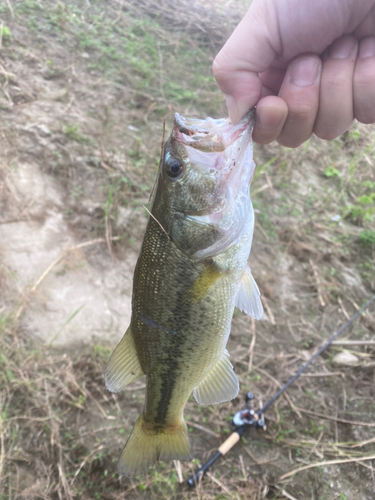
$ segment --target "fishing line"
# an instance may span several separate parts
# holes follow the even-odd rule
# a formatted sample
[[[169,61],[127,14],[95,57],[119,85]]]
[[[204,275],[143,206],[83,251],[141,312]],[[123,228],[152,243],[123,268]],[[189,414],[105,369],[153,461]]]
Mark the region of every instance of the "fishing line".
[[[255,412],[249,406],[249,402],[254,397],[251,392],[246,395],[246,409],[236,413],[233,420],[235,430],[223,444],[218,449],[217,453],[191,476],[187,481],[188,486],[192,487],[196,485],[205,473],[218,458],[225,455],[240,439],[243,434],[249,427],[253,426],[260,429],[264,426],[264,422],[261,418],[262,414],[275,402],[296,379],[312,364],[314,360],[324,352],[340,334],[350,326],[369,306],[375,299],[375,295],[373,295],[362,308],[357,311],[341,328],[335,332],[327,342],[300,368],[264,406]]]

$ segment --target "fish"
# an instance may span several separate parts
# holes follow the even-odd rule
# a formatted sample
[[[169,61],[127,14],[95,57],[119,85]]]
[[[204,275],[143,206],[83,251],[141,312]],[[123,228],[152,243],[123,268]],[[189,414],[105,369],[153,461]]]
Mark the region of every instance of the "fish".
[[[143,413],[139,416],[127,441],[118,462],[117,469],[121,476],[138,476],[159,460],[192,460],[193,455],[183,414],[186,403],[192,392],[199,405],[218,404],[235,398],[239,391],[239,383],[226,349],[234,308],[238,308],[256,319],[260,319],[263,312],[259,290],[248,266],[254,227],[254,213],[250,197],[250,186],[255,166],[253,159],[252,132],[255,120],[255,112],[253,108],[236,126],[227,119],[197,119],[175,114],[171,135],[164,143],[151,202],[151,210],[140,253],[134,272],[131,321],[127,331],[109,359],[104,376],[107,389],[116,393],[146,374],[146,395]]]

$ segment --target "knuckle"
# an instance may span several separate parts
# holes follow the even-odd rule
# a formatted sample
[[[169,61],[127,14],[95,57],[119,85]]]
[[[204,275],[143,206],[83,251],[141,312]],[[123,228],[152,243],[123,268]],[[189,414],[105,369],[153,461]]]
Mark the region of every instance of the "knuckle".
[[[354,88],[361,92],[365,89],[371,88],[373,87],[373,83],[375,79],[375,64],[364,64],[367,62],[366,59],[359,65],[358,64],[354,74]],[[371,63],[373,61],[368,61]],[[368,58],[371,59],[373,58]]]
[[[289,112],[283,129],[277,140],[279,144],[286,147],[295,148],[299,146],[309,139],[311,135],[316,115],[316,103],[296,102],[294,103],[288,103]]]
[[[360,122],[366,124],[375,123],[375,90],[374,86],[375,76],[375,64],[363,64],[355,71],[354,80],[354,114],[356,119]]]
[[[212,64],[212,69],[213,75],[215,79],[219,84],[225,80],[227,78],[228,74],[228,70],[222,62],[219,54],[214,60]]]
[[[349,76],[346,72],[342,73],[337,72],[328,78],[323,78],[321,86],[321,92],[326,93],[330,96],[336,97],[338,91],[339,93],[343,89],[352,88],[352,84],[351,73]]]
[[[316,113],[315,104],[314,106],[307,104],[301,103],[297,103],[292,106],[288,105],[289,110],[287,120],[288,124],[298,125],[302,125],[311,121],[314,119]]]

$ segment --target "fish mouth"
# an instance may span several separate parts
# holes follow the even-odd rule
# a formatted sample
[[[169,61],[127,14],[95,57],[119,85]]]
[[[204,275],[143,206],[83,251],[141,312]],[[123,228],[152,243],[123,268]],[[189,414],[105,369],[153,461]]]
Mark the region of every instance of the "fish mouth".
[[[179,114],[175,114],[169,146],[189,167],[191,172],[202,171],[201,183],[195,190],[202,189],[206,202],[193,210],[185,211],[185,215],[192,219],[195,223],[214,227],[220,236],[218,240],[211,245],[196,252],[193,257],[198,260],[216,255],[234,243],[251,224],[252,208],[249,192],[249,188],[255,166],[253,159],[252,133],[255,122],[255,110],[253,107],[242,119],[238,124],[233,125],[228,118],[220,119],[205,118],[205,120],[193,118],[186,118]]]
[[[186,146],[190,146],[203,152],[222,152],[229,148],[240,136],[250,129],[255,117],[255,112],[252,108],[237,125],[233,125],[229,118],[215,119],[209,117],[204,120],[192,118],[186,118],[175,112],[172,135],[176,141]]]

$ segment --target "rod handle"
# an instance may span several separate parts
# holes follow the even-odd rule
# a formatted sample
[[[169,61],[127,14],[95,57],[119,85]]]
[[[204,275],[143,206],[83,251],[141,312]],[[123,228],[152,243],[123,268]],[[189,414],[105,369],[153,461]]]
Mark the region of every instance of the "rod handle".
[[[233,432],[226,440],[218,449],[218,451],[220,451],[222,455],[225,455],[240,439],[240,434],[237,432]]]
[[[194,487],[209,468],[218,458],[224,455],[237,443],[247,427],[247,425],[244,425],[237,428],[218,449],[217,453],[188,479],[187,483],[190,487]]]

